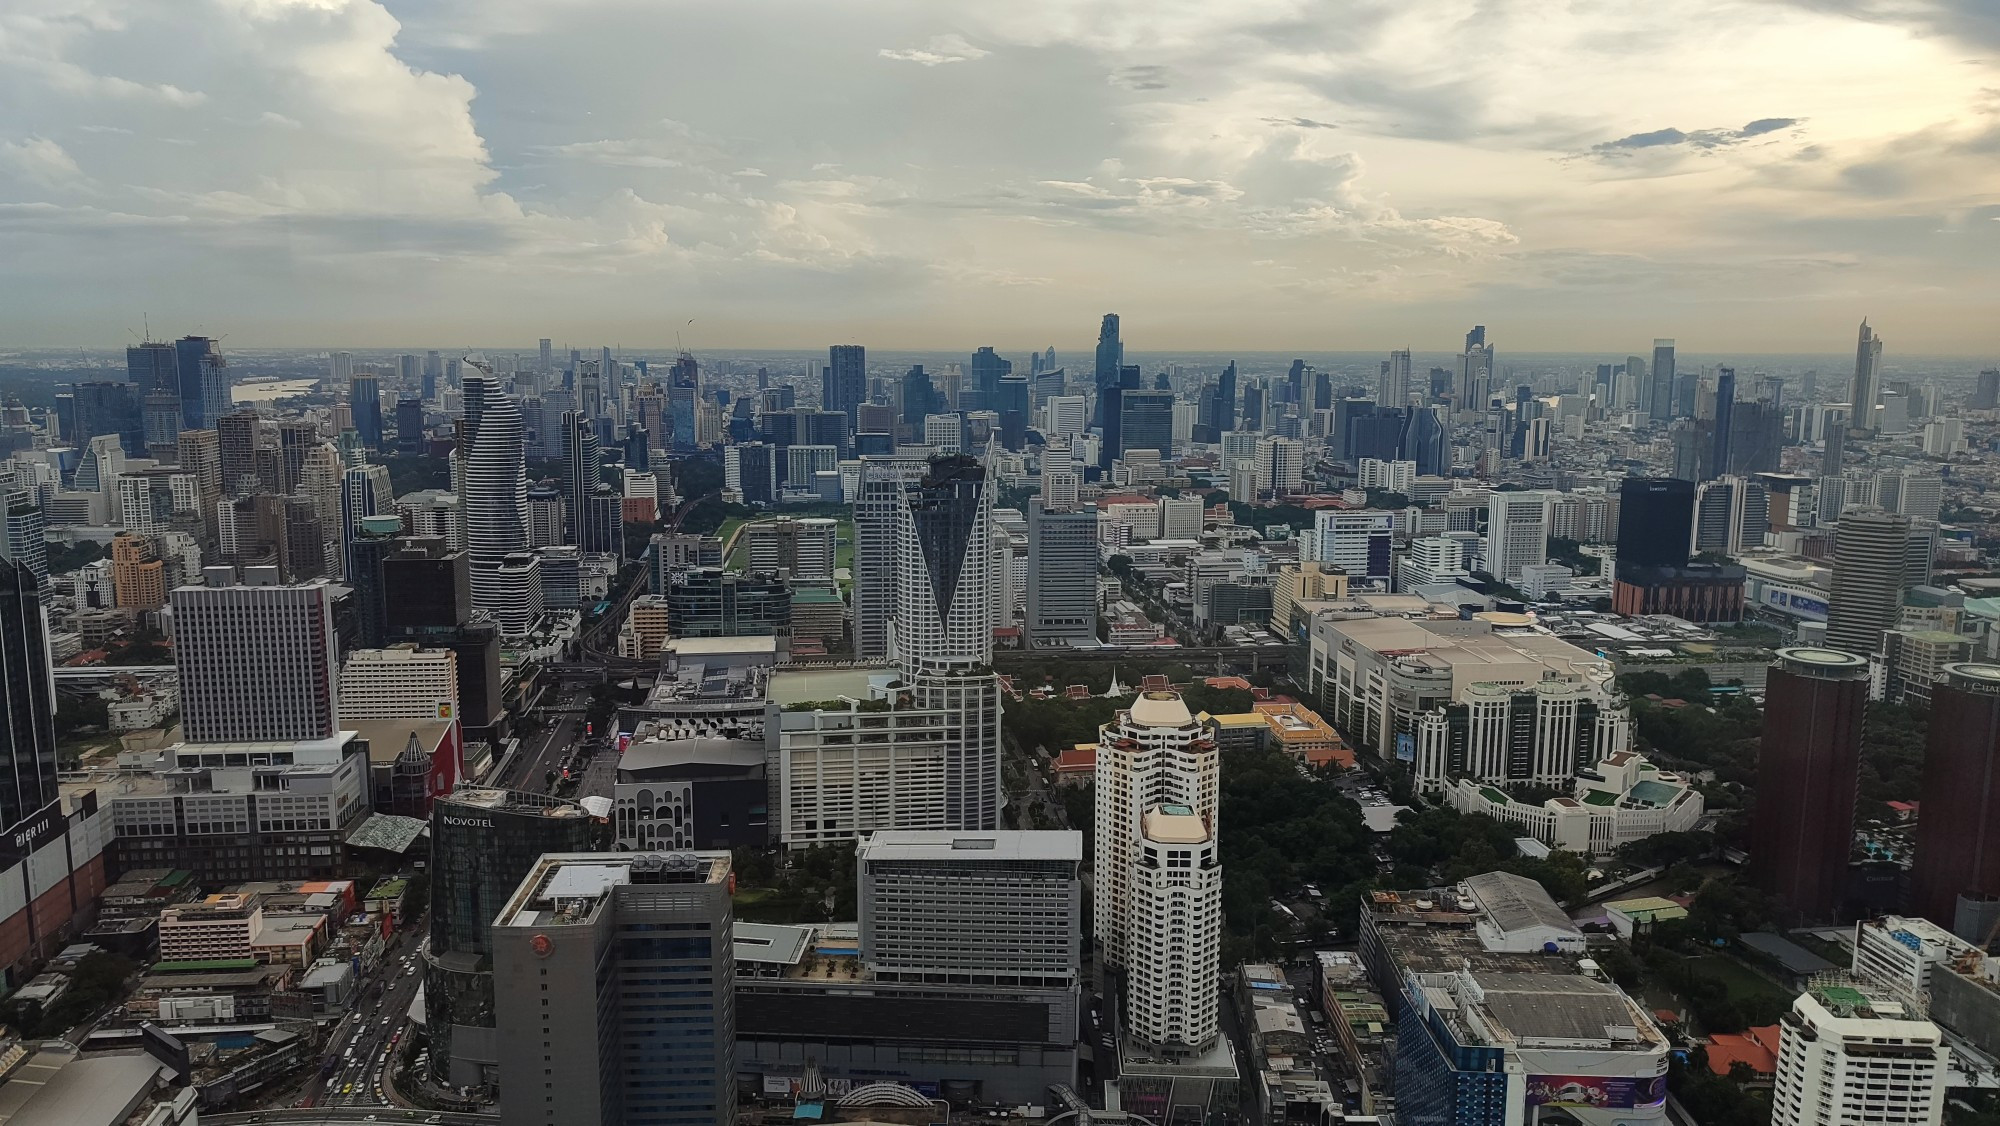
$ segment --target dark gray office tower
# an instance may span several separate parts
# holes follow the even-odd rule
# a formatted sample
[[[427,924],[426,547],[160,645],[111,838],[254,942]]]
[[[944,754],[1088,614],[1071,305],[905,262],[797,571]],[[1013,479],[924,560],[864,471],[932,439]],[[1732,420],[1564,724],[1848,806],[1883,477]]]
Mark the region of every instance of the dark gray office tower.
[[[1233,431],[1236,427],[1237,393],[1237,364],[1232,360],[1225,368],[1218,379],[1214,403],[1214,423],[1218,434]]]
[[[619,856],[551,855],[540,858],[503,905],[492,929],[494,974],[511,985],[497,999],[501,1126],[729,1126],[736,1121],[737,1082],[731,861],[729,852],[667,852]]]
[[[351,377],[349,393],[350,407],[355,429],[363,444],[370,450],[381,450],[384,429],[378,377],[372,373],[356,373]]]
[[[1672,478],[1627,478],[1621,483],[1617,559],[1620,566],[1683,567],[1690,561],[1696,485],[1692,480]]]
[[[1251,383],[1243,388],[1239,420],[1236,430],[1262,432],[1266,391],[1263,383]]]
[[[568,411],[562,415],[563,467],[562,487],[569,543],[582,546],[587,520],[586,509],[600,482],[602,458],[600,442],[590,419],[579,411]],[[586,550],[602,550],[593,546]]]
[[[1026,640],[1032,648],[1090,645],[1096,641],[1098,551],[1096,544],[1096,510],[1049,510],[1040,497],[1030,499],[1028,517],[1028,550],[1026,596]]]
[[[1822,467],[1821,472],[1823,476],[1840,476],[1844,468],[1844,444],[1846,427],[1828,424],[1825,432]]]
[[[424,400],[416,397],[404,396],[398,398],[395,411],[397,438],[396,447],[398,454],[413,455],[422,452],[425,433],[424,420]]]
[[[506,716],[502,688],[498,627],[490,621],[474,621],[468,558],[465,552],[451,552],[442,536],[407,536],[382,562],[385,643],[413,641],[429,648],[449,648],[455,653],[459,685],[459,713],[468,742],[498,743],[505,734]]]
[[[178,363],[174,346],[167,342],[146,341],[140,345],[127,347],[127,376],[134,389],[134,394],[142,396],[153,391],[179,392]]]
[[[978,349],[970,359],[969,372],[973,384],[980,396],[977,409],[999,410],[1000,380],[1011,374],[1012,368],[1011,362],[999,356],[991,346],[985,346]],[[975,409],[966,405],[963,409]]]
[[[909,427],[915,435],[921,436],[926,415],[941,412],[942,402],[929,376],[921,365],[914,365],[903,378],[902,387],[903,409],[901,418],[903,425]]]
[[[2000,369],[1985,369],[1978,373],[1975,391],[1969,399],[1967,405],[1970,409],[1981,410],[2000,409]]]
[[[1117,313],[1103,315],[1095,354],[1094,387],[1097,393],[1096,422],[1101,426],[1104,422],[1105,403],[1104,398],[1107,391],[1118,386],[1123,362],[1123,347],[1120,335],[1120,319]]]
[[[81,382],[72,386],[73,433],[68,436],[71,444],[80,447],[87,445],[92,438],[103,435],[116,435],[127,456],[138,457],[147,455],[138,388],[133,384],[115,381]]]
[[[1649,419],[1658,422],[1663,422],[1674,417],[1675,359],[1675,342],[1671,339],[1661,338],[1654,341],[1652,368],[1650,374],[1650,392],[1647,405]]]
[[[1028,377],[1007,375],[999,379],[997,397],[992,407],[999,415],[1001,444],[1009,451],[1019,451],[1024,448],[1026,431],[1030,410],[1030,391]]]
[[[821,409],[828,411],[838,411],[846,416],[846,430],[851,433],[857,425],[857,408],[867,398],[867,385],[865,347],[858,345],[836,345],[829,347],[829,361],[822,373]]]
[[[39,813],[58,798],[53,686],[40,585],[27,565],[0,557],[0,720],[4,720],[4,760],[0,762],[0,831],[4,831]]]
[[[1452,466],[1449,433],[1436,407],[1423,406],[1411,409],[1405,428],[1402,453],[1403,459],[1415,461],[1417,474],[1431,476],[1449,476]]]
[[[1288,369],[1287,384],[1288,397],[1291,402],[1303,403],[1306,392],[1305,377],[1307,366],[1303,360],[1295,358]]]
[[[1147,450],[1157,451],[1163,461],[1172,455],[1173,392],[1120,387],[1113,397],[1117,409],[1108,404],[1106,408],[1105,440],[1102,445],[1100,467],[1108,470],[1114,459],[1126,457],[1130,451]]]
[[[1734,472],[1731,462],[1731,443],[1734,420],[1736,379],[1734,368],[1719,368],[1715,390],[1715,410],[1713,422],[1714,447],[1710,470],[1711,476]]]
[[[792,589],[786,582],[766,574],[747,574],[715,568],[694,568],[675,575],[666,592],[669,636],[677,637],[790,636]]]
[[[431,1078],[442,1085],[479,1087],[495,1083],[499,1057],[495,1023],[493,922],[521,882],[546,853],[582,853],[592,848],[596,822],[579,804],[546,795],[464,785],[433,803],[431,818],[431,916],[428,940],[423,947]],[[535,1000],[545,995],[527,987],[538,975],[509,975],[510,993],[530,992]],[[542,1075],[539,1065],[528,1074]]]

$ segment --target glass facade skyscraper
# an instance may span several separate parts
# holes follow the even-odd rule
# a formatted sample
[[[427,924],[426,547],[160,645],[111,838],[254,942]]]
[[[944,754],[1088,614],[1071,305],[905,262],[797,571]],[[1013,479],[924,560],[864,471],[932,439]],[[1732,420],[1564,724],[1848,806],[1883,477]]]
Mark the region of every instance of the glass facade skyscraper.
[[[53,685],[40,585],[34,573],[24,564],[0,558],[0,737],[4,737],[4,760],[0,762],[0,831],[16,825],[58,799]]]

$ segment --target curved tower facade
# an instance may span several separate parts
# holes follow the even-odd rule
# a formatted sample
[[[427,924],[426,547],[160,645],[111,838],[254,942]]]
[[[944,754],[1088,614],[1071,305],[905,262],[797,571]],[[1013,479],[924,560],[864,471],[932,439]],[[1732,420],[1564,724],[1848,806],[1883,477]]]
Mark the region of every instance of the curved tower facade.
[[[1956,928],[1960,896],[1980,901],[2000,898],[2000,663],[1963,663],[1946,665],[1942,682],[1931,688],[1931,711],[1911,885],[1912,906],[1917,914],[1947,928]],[[1984,935],[1967,935],[1977,941]]]
[[[516,558],[529,551],[527,485],[524,454],[524,425],[517,400],[500,392],[491,376],[477,382],[477,396],[473,394],[474,380],[465,380],[468,400],[461,473],[462,491],[461,502],[470,567],[472,599],[475,610],[486,612],[498,622],[504,634],[523,634],[532,625],[539,598],[539,573],[534,557]]]

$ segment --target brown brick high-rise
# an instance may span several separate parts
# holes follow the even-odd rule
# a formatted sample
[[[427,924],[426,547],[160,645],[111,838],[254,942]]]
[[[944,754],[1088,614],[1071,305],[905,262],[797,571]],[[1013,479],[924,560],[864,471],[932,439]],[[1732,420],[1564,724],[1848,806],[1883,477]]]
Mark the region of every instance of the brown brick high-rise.
[[[1752,882],[1804,917],[1815,920],[1833,920],[1844,896],[1852,841],[1862,725],[1869,684],[1866,659],[1833,649],[1798,647],[1779,650],[1767,680],[1764,723],[1748,870]]]
[[[1943,666],[1944,678],[1932,688],[1930,720],[1912,878],[1912,906],[1917,914],[1948,929],[1955,927],[1958,896],[1965,894],[1988,897],[2000,894],[2000,664],[1964,663]]]

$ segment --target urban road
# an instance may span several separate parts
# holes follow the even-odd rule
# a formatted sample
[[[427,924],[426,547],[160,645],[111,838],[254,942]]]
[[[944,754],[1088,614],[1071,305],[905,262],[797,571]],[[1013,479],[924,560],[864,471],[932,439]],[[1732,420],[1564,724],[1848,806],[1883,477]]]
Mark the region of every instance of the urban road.
[[[409,1012],[422,981],[418,931],[402,931],[384,955],[382,965],[361,994],[353,1010],[336,1025],[324,1049],[325,1057],[334,1060],[334,1070],[309,1082],[298,1101],[308,1105],[300,1109],[256,1112],[267,1116],[281,1114],[324,1114],[354,1109],[356,1116],[371,1111],[394,1110],[389,1093],[390,1078],[402,1041],[410,1031]]]

